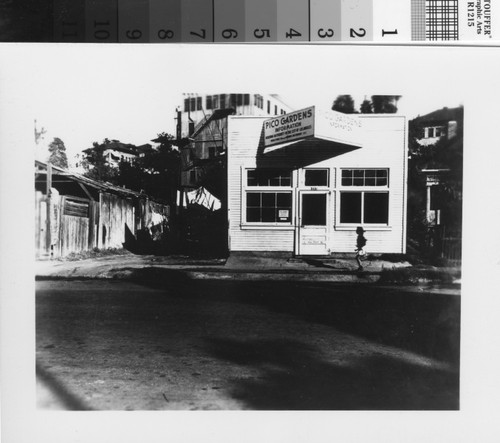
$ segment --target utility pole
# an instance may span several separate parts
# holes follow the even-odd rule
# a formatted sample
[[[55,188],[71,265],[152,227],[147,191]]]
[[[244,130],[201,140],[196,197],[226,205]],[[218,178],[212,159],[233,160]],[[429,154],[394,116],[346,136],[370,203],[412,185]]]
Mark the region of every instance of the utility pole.
[[[47,212],[46,221],[46,245],[50,258],[52,258],[51,243],[51,199],[52,177],[52,164],[47,162],[46,186],[46,194],[47,198],[46,207]]]

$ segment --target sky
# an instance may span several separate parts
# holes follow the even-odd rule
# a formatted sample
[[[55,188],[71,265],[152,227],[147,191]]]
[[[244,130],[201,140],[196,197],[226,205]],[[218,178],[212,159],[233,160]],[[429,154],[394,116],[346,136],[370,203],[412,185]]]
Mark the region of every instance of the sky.
[[[36,76],[29,76],[29,81],[19,86],[22,97],[30,101],[24,117],[31,122],[29,131],[33,134],[36,119],[38,131],[43,127],[47,131],[44,137],[46,146],[56,136],[65,142],[69,161],[73,164],[75,154],[107,138],[138,145],[150,142],[160,131],[175,134],[175,109],[182,104],[182,92],[215,93],[245,92],[256,93],[277,93],[293,108],[298,109],[313,105],[329,109],[338,94],[352,94],[358,108],[364,98],[373,94],[402,94],[398,112],[410,118],[427,113],[445,106],[454,107],[464,102],[455,89],[439,88],[425,95],[418,90],[410,89],[408,94],[398,88],[382,89],[364,84],[352,85],[350,81],[318,84],[313,81],[301,82],[295,86],[295,78],[286,76],[280,82],[274,74],[272,81],[254,80],[251,73],[243,68],[239,71],[237,64],[231,65],[215,63],[209,58],[198,63],[191,61],[191,69],[175,62],[179,47],[166,49],[149,48],[142,50],[101,47],[88,45],[76,48],[66,45],[58,48],[42,47],[26,65],[26,71],[35,70]],[[220,73],[214,77],[209,76],[202,68],[210,65],[209,71]],[[227,69],[236,73],[231,81],[227,81]],[[196,57],[203,59],[205,52],[195,51]],[[314,78],[314,71],[306,73]],[[349,77],[346,71],[341,75]]]

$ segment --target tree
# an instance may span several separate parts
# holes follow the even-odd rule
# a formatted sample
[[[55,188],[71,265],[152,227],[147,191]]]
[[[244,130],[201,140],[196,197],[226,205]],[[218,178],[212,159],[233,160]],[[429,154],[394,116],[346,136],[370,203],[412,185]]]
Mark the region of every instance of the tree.
[[[393,95],[372,95],[373,112],[378,114],[383,113],[396,113],[398,109],[397,104],[401,96]]]
[[[174,204],[176,199],[176,192],[179,185],[180,177],[180,152],[171,144],[175,137],[166,133],[160,133],[153,141],[160,144],[157,148],[144,153],[144,157],[139,157],[132,163],[120,162],[118,173],[116,178],[117,184],[138,191],[142,191],[153,198],[164,201],[170,204]]]
[[[363,114],[369,114],[373,113],[373,109],[371,101],[365,98],[360,107],[360,112]]]
[[[151,148],[141,152],[142,156],[137,156],[132,162],[120,161],[116,167],[111,166],[104,155],[105,149],[113,149],[112,143],[119,142],[115,140],[111,141],[106,138],[101,144],[94,142],[93,147],[82,152],[82,165],[86,171],[84,175],[95,180],[106,181],[138,192],[142,192],[155,199],[170,204],[174,204],[176,199],[176,192],[178,188],[180,179],[180,154],[178,150],[173,144],[174,137],[166,133],[160,133],[153,141],[159,143],[158,148]],[[134,145],[126,145],[133,149]]]
[[[333,103],[332,110],[340,112],[347,114],[351,114],[356,113],[354,105],[354,101],[351,95],[340,95],[339,94]]]
[[[66,152],[66,148],[63,141],[59,138],[55,137],[49,145],[48,149],[50,153],[49,157],[48,162],[55,166],[63,168],[68,168],[68,162]]]
[[[87,171],[83,174],[89,178],[101,181],[107,181],[116,184],[116,178],[118,174],[117,168],[110,166],[105,158],[104,153],[111,141],[106,138],[100,145],[97,141],[93,143],[93,148],[83,151],[82,156],[82,166]]]
[[[408,242],[417,249],[425,248],[426,243],[425,239],[429,232],[429,225],[427,221],[425,208],[426,202],[426,177],[422,169],[435,169],[450,170],[442,173],[440,184],[433,187],[433,200],[441,211],[441,223],[445,226],[447,235],[460,235],[462,223],[462,194],[463,172],[463,128],[460,124],[456,136],[451,138],[443,137],[433,145],[420,145],[419,140],[423,138],[424,128],[427,124],[425,120],[417,118],[409,123],[409,145],[408,178]]]

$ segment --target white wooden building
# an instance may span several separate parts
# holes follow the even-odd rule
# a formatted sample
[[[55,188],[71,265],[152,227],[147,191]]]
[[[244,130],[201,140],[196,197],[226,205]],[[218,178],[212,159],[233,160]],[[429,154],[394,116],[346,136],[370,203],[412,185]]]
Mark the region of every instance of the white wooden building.
[[[406,117],[390,114],[348,115],[332,111],[321,111],[312,107],[271,118],[267,117],[231,116],[228,122],[228,195],[229,251],[287,251],[297,255],[326,255],[336,253],[354,252],[356,245],[356,227],[364,227],[367,253],[404,253],[406,249],[407,151]]]

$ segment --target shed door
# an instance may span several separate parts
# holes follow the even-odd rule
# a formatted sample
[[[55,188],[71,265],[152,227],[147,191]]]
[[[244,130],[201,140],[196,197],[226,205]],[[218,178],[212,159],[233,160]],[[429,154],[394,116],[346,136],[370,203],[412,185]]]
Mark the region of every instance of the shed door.
[[[297,255],[325,255],[329,253],[328,246],[328,233],[329,193],[326,191],[301,191],[299,194],[299,220],[297,248]]]

